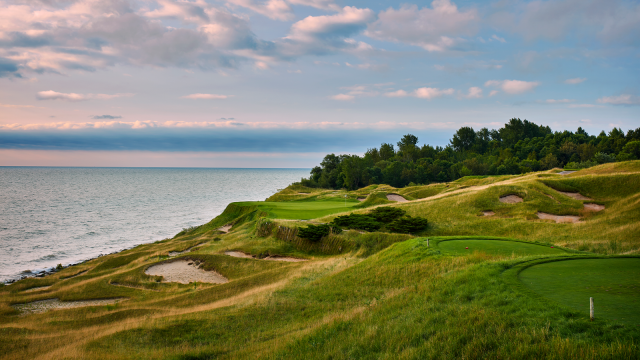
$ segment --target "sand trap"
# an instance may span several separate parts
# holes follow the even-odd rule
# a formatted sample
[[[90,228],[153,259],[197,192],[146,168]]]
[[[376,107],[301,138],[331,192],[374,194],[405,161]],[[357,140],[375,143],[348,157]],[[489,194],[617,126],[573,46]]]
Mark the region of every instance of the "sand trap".
[[[35,292],[37,291],[49,289],[52,286],[43,286],[39,287],[36,287],[25,290],[23,292],[27,293],[30,292]]]
[[[567,196],[577,200],[594,200],[590,198],[584,196],[579,193],[575,192],[566,192],[558,191],[561,193]]]
[[[176,282],[186,284],[193,282],[214,283],[224,283],[228,282],[228,279],[214,271],[206,271],[197,267],[192,260],[176,260],[178,261],[167,262],[149,267],[145,272],[145,274],[155,276],[163,276],[163,282]]]
[[[366,200],[366,198],[357,198],[357,200],[361,202]]]
[[[498,200],[503,203],[512,204],[523,202],[523,199],[520,197],[516,195],[509,195],[498,198],[500,199]]]
[[[495,212],[491,211],[483,211],[484,216],[494,216],[495,214]]]
[[[575,172],[577,171],[563,171],[558,173],[560,175],[567,175]]]
[[[273,255],[275,256],[269,256],[259,260],[275,261],[292,262],[299,262],[308,261],[307,259],[303,259],[288,257]],[[257,259],[254,255],[249,254],[238,251],[226,251],[225,254],[229,256],[240,258]]]
[[[399,195],[395,194],[389,194],[385,196],[387,197],[387,199],[391,201],[404,202],[409,202],[405,198]]]
[[[224,226],[223,226],[217,229],[219,231],[223,231],[221,232],[227,233],[229,232],[233,225],[226,225]]]
[[[541,212],[536,213],[540,219],[549,220],[553,220],[557,223],[575,223],[579,222],[580,218],[581,217],[575,216],[566,216],[554,215]]]
[[[113,304],[126,299],[120,298],[93,300],[69,301],[61,301],[57,299],[49,299],[31,302],[29,303],[12,305],[14,308],[24,313],[42,313],[49,310],[60,309],[65,309],[89,306],[101,306]]]
[[[605,207],[606,206],[593,203],[587,203],[583,204],[585,209],[589,211],[599,212],[605,209]]]

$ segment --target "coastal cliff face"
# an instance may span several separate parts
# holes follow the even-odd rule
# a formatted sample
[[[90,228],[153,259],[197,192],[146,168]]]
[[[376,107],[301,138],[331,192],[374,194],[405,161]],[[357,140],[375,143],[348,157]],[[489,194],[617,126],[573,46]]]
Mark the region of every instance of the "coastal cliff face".
[[[204,225],[183,230],[174,237],[68,267],[45,277],[25,279],[0,288],[0,359],[69,358],[127,359],[294,358],[635,358],[639,352],[640,316],[635,309],[640,299],[640,170],[640,160],[597,166],[561,176],[559,169],[520,175],[464,177],[453,182],[399,188],[374,184],[355,191],[308,188],[295,184],[263,201],[230,203],[222,214]],[[368,216],[383,207],[401,208],[404,217],[428,219],[428,226],[412,233],[397,233],[381,224],[379,230],[369,231],[355,224],[315,239],[301,238],[299,229],[335,223],[337,217],[353,214]],[[589,297],[595,298],[596,320],[589,320]]]

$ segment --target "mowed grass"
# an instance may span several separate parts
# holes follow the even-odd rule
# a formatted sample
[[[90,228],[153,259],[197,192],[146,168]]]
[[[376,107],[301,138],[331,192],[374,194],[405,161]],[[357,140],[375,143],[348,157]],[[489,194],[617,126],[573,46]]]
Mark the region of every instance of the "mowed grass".
[[[480,240],[471,239],[467,240],[454,240],[440,241],[437,245],[438,249],[444,254],[455,255],[467,255],[475,252],[479,252],[494,255],[506,256],[515,255],[519,256],[538,255],[562,255],[566,254],[566,250],[541,245],[522,242],[503,240]]]
[[[353,207],[359,204],[359,201],[353,199],[339,200],[314,200],[279,202],[241,202],[236,204],[242,206],[250,206],[257,205],[260,210],[268,213],[270,218],[288,219],[307,220],[347,211],[353,210]]]
[[[596,319],[601,318],[618,321],[635,327],[640,326],[640,258],[614,258],[610,259],[584,259],[549,262],[532,266],[522,271],[519,277],[525,286],[547,298],[586,314],[589,312],[589,298],[594,297]]]

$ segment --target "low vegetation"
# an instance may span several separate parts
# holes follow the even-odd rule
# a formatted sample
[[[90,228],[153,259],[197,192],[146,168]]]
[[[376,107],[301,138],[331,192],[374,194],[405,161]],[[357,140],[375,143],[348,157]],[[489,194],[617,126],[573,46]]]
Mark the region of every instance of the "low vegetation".
[[[231,358],[389,358],[637,359],[640,333],[637,305],[640,301],[640,160],[598,165],[567,175],[558,175],[559,169],[514,175],[463,177],[453,182],[397,188],[377,183],[352,191],[291,186],[263,202],[235,202],[209,223],[182,231],[175,237],[69,267],[43,278],[30,278],[0,288],[0,359],[198,359]],[[186,260],[206,271],[216,271],[230,281],[222,284],[162,282],[162,277],[144,274],[148,267],[178,259]],[[120,299],[114,303],[23,314],[15,305],[47,299],[73,300]],[[579,223],[558,223],[539,219],[537,213],[578,216]],[[589,321],[589,296],[596,300],[596,320]],[[401,203],[387,201],[386,194],[398,194],[411,201]],[[502,203],[499,197],[516,194],[523,202]],[[576,200],[560,191],[576,192],[593,200]],[[584,203],[604,205],[603,211],[588,210]],[[227,256],[230,251],[248,258]],[[218,229],[231,225],[228,234]]]

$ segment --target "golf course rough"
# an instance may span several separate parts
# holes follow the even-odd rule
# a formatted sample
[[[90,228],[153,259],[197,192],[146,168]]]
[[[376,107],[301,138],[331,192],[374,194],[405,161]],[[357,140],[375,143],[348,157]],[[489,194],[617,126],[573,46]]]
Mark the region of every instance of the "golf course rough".
[[[541,255],[566,255],[565,251],[561,249],[532,243],[505,240],[463,239],[459,240],[444,240],[439,242],[437,246],[442,253],[448,255],[466,255],[476,251],[492,255],[507,256],[514,254],[518,256]]]
[[[526,268],[519,274],[519,278],[525,286],[544,297],[583,313],[585,317],[589,317],[589,298],[593,296],[595,304],[595,318],[612,320],[637,327],[640,323],[640,258],[604,258],[602,259],[572,259],[542,263]]]

